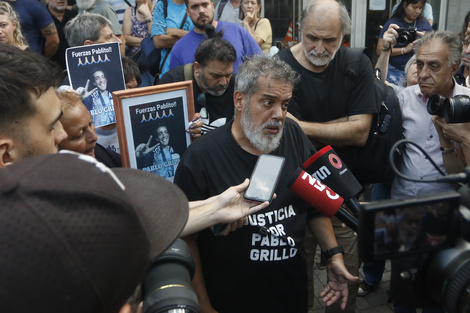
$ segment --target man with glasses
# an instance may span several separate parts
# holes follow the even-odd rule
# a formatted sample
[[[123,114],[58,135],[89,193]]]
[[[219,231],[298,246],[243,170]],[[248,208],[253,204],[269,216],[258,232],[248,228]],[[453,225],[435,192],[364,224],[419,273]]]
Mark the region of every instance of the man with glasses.
[[[166,73],[160,78],[159,83],[160,84],[189,80],[193,80],[193,87],[195,107],[195,116],[188,132],[195,138],[199,137],[203,134],[221,126],[233,118],[234,111],[233,98],[234,86],[233,65],[236,59],[236,52],[232,44],[222,38],[223,33],[214,33],[208,38],[201,42],[196,51],[195,56],[195,62],[174,68]]]

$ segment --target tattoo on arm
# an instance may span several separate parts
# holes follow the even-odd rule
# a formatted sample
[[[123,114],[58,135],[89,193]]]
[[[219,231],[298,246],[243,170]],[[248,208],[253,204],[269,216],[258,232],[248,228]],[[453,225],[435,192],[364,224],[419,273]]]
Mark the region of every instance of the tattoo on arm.
[[[53,35],[57,34],[57,30],[55,24],[53,23],[50,24],[41,29],[41,31],[44,37]]]

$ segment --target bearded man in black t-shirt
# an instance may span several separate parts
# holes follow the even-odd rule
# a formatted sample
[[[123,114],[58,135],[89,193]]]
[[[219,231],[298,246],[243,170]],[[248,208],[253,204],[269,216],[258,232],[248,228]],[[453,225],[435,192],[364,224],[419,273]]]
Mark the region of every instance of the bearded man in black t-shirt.
[[[351,26],[350,17],[344,4],[334,0],[318,0],[310,2],[303,12],[300,21],[302,41],[289,49],[282,50],[277,56],[288,64],[301,75],[301,80],[294,90],[288,116],[297,121],[302,129],[318,149],[328,145],[332,146],[346,165],[354,173],[354,164],[358,154],[358,149],[365,144],[368,138],[373,113],[376,113],[376,104],[374,91],[373,72],[370,60],[364,54],[359,61],[351,89],[347,80],[352,80],[345,71],[347,48],[342,46],[343,36],[350,34]],[[342,227],[342,222],[333,217],[333,224],[337,240],[345,249],[345,263],[349,272],[356,276],[359,272],[359,259],[357,253],[357,238],[351,229]],[[358,285],[352,284],[349,290],[350,295],[345,313],[355,313],[355,301]],[[313,277],[313,272],[315,249],[308,251],[310,276]],[[340,312],[339,306],[335,305],[326,309],[326,313]],[[310,305],[313,305],[313,278],[310,282]],[[308,241],[313,237],[307,229]]]
[[[216,33],[212,27],[212,31],[207,31],[209,38],[200,43],[195,53],[195,62],[190,64],[179,66],[167,72],[159,79],[158,84],[163,84],[188,80],[193,80],[193,90],[195,110],[196,114],[193,118],[193,123],[191,127],[188,131],[195,138],[225,124],[233,119],[234,110],[233,101],[234,84],[233,65],[236,59],[236,52],[232,44],[222,38],[223,32]]]
[[[267,208],[249,216],[244,226],[226,236],[215,236],[209,228],[187,239],[196,264],[196,274],[192,282],[197,294],[201,312],[238,313],[280,312],[307,313],[307,287],[306,264],[303,242],[306,224],[310,227],[319,240],[324,250],[330,250],[337,247],[330,219],[311,208],[287,187],[293,172],[300,167],[316,150],[296,123],[286,118],[287,110],[292,94],[292,88],[297,76],[287,64],[277,59],[262,55],[244,62],[238,70],[234,94],[235,120],[201,137],[190,145],[181,159],[175,177],[175,182],[185,193],[189,200],[201,200],[216,194],[250,176],[259,155],[263,153],[284,156],[285,163],[275,192],[277,196]],[[342,253],[332,255],[328,267],[328,283],[322,294],[323,300],[328,306],[341,298],[342,307],[346,305],[348,294],[347,283],[358,281],[345,269]]]

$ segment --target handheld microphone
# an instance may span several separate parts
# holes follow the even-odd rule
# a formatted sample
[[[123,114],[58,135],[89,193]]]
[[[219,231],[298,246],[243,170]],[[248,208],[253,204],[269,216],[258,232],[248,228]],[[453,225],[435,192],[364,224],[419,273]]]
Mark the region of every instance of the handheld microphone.
[[[353,230],[357,232],[358,226],[357,220],[343,208],[340,206],[344,203],[343,198],[318,180],[300,168],[294,172],[287,186],[296,194],[317,210],[330,218],[334,216],[338,217],[341,221]]]
[[[304,169],[315,178],[328,186],[344,198],[346,203],[355,216],[359,216],[360,205],[355,197],[362,189],[362,185],[357,180],[349,169],[332,148],[329,144],[316,153],[308,160],[303,165]]]

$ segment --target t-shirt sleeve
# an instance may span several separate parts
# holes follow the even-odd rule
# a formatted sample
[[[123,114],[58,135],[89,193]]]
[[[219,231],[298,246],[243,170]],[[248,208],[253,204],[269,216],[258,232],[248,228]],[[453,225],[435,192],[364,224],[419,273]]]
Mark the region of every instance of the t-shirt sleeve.
[[[44,6],[38,1],[31,1],[31,12],[35,19],[36,23],[39,27],[41,29],[53,23],[55,23],[54,22],[47,8]]]
[[[166,34],[166,21],[164,17],[164,14],[163,5],[162,1],[158,1],[156,5],[155,6],[153,16],[153,20],[151,32],[151,36],[160,35]]]
[[[264,40],[265,42],[272,33],[271,25],[269,19],[265,18],[261,18],[258,23],[255,30],[255,35],[260,38]]]
[[[244,53],[246,54],[242,57],[246,57],[254,55],[263,53],[260,47],[253,37],[246,29],[239,25],[236,26],[239,26],[239,31],[241,32],[241,36],[244,48]]]
[[[179,46],[177,41],[174,46],[170,55],[170,61],[169,70],[181,65],[184,65],[180,55],[181,51],[180,44]]]
[[[349,101],[348,110],[348,116],[363,114],[377,113],[377,109],[376,104],[374,88],[374,75],[371,63],[367,56],[363,53],[360,63],[359,71],[358,76],[354,80],[354,87]]]
[[[199,170],[200,166],[193,166],[190,164],[194,163],[194,157],[189,157],[186,152],[181,159],[176,171],[175,175],[174,182],[185,194],[189,201],[202,200],[208,198],[206,190],[207,183],[202,178],[206,176]]]

